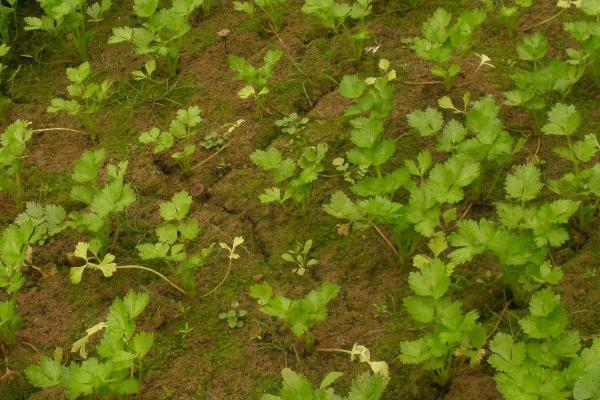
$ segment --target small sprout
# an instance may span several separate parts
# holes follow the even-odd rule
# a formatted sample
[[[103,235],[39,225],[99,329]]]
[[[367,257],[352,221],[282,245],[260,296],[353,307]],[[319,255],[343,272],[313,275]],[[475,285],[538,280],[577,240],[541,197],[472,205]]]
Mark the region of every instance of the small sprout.
[[[292,144],[294,140],[300,139],[304,130],[305,130],[308,123],[309,119],[305,117],[301,117],[296,113],[294,112],[276,121],[275,120],[275,125],[279,128],[281,132],[292,136],[291,141],[290,139],[289,144]]]
[[[227,321],[228,326],[232,329],[237,328],[241,328],[243,325],[243,318],[245,318],[247,314],[247,311],[243,309],[238,309],[240,304],[236,301],[231,303],[231,308],[226,312],[221,312],[219,315],[219,319]]]
[[[300,276],[303,276],[308,268],[314,266],[318,264],[318,260],[308,257],[313,244],[313,241],[309,239],[303,245],[300,241],[296,243],[294,249],[290,250],[286,253],[282,254],[282,259],[288,262],[293,263],[296,265],[293,272]]]
[[[224,136],[217,132],[211,132],[210,134],[206,135],[201,143],[201,146],[205,149],[209,150],[213,148],[217,148],[222,146],[225,142],[225,140]]]

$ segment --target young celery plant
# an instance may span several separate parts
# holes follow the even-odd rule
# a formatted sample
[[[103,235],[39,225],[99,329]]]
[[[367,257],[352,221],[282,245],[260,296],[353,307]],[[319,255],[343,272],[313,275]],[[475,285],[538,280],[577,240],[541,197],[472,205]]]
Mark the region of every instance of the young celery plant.
[[[233,4],[234,10],[245,13],[251,18],[256,17],[257,9],[261,11],[268,20],[275,31],[280,31],[281,29],[282,18],[284,10],[283,8],[287,1],[288,0],[253,0],[249,1],[234,1]]]
[[[129,184],[125,183],[124,179],[128,164],[127,160],[116,164],[108,164],[105,169],[106,181],[100,181],[100,167],[106,157],[106,153],[104,149],[93,151],[86,150],[80,159],[75,164],[71,177],[74,182],[71,192],[71,198],[87,205],[87,210],[71,212],[69,225],[74,228],[89,235],[92,252],[102,254],[109,248],[111,237],[114,244],[118,239],[120,224],[115,222],[136,199],[135,193]]]
[[[87,49],[89,42],[93,39],[95,32],[87,28],[87,23],[101,21],[103,16],[111,7],[111,0],[102,0],[87,6],[88,0],[54,1],[56,0],[37,0],[44,13],[41,17],[26,17],[25,20],[26,25],[24,30],[41,30],[52,33],[58,39],[72,35],[76,50],[81,60],[86,62],[89,58]]]
[[[268,50],[264,57],[264,63],[262,67],[257,68],[248,63],[244,58],[234,55],[229,56],[229,67],[237,74],[235,80],[241,80],[247,84],[237,92],[238,96],[243,99],[253,98],[258,106],[265,111],[269,113],[267,103],[262,100],[269,92],[269,82],[272,76],[274,68],[283,55],[282,50]]]
[[[105,320],[87,329],[86,334],[72,345],[71,352],[78,353],[83,362],[71,361],[68,366],[62,364],[62,352],[56,352],[54,357],[43,356],[39,363],[31,365],[25,369],[25,374],[30,383],[37,388],[47,388],[58,387],[63,389],[69,399],[73,400],[85,396],[104,396],[108,395],[123,396],[139,394],[141,390],[142,380],[143,359],[151,349],[154,341],[153,334],[145,332],[135,333],[136,329],[135,319],[144,311],[150,299],[148,294],[129,291],[127,295],[114,301]],[[94,336],[103,331],[102,337],[96,346],[93,357],[88,357],[88,347]]]
[[[550,249],[564,244],[570,238],[566,226],[570,218],[579,209],[579,202],[566,199],[561,199],[542,203],[538,199],[543,187],[540,170],[532,165],[523,165],[515,168],[514,173],[508,175],[505,183],[507,200],[496,204],[499,225],[484,218],[478,222],[470,220],[463,220],[458,223],[458,228],[449,237],[451,243],[455,248],[449,256],[455,264],[459,265],[471,260],[474,256],[488,251],[496,256],[503,268],[503,280],[510,289],[516,303],[525,304],[533,292],[546,285],[556,285],[562,276],[561,270],[550,262]]]
[[[597,213],[600,202],[600,163],[592,162],[600,149],[598,141],[595,134],[582,135],[578,133],[581,122],[581,115],[573,105],[558,103],[548,112],[548,123],[542,127],[543,135],[564,137],[566,146],[559,146],[553,149],[557,155],[571,163],[571,169],[558,179],[549,181],[549,188],[557,194],[564,198],[579,202],[580,206],[576,216],[576,225],[579,230],[584,232],[589,228],[590,224]]]
[[[579,1],[559,2],[559,6],[565,8],[569,8],[573,5],[579,8],[587,18],[583,20],[572,21],[564,23],[564,30],[567,32],[579,43],[581,50],[567,49],[567,53],[580,54],[581,66],[590,72],[597,86],[600,86],[600,7],[596,1],[585,0],[587,1]]]
[[[326,375],[321,382],[318,388],[314,388],[308,379],[301,374],[295,372],[288,368],[284,368],[281,372],[283,383],[278,395],[264,394],[260,400],[285,400],[308,399],[339,400],[346,399],[367,400],[378,400],[382,398],[385,390],[389,382],[389,378],[378,373],[373,374],[365,373],[352,380],[351,388],[347,396],[343,397],[337,395],[331,385],[340,378],[343,374],[339,372],[331,372]]]
[[[196,287],[195,276],[196,270],[203,265],[212,252],[213,245],[203,249],[195,254],[188,254],[187,247],[191,247],[191,241],[197,238],[200,230],[197,220],[188,216],[194,199],[186,192],[177,192],[170,201],[160,204],[160,214],[165,223],[156,228],[156,235],[159,242],[138,244],[137,248],[141,260],[159,260],[170,266],[174,265],[174,271],[185,289],[194,294]]]
[[[191,167],[191,159],[196,149],[193,139],[198,133],[197,127],[203,122],[198,106],[191,106],[186,109],[181,109],[177,111],[176,117],[170,124],[169,130],[163,131],[156,127],[151,128],[149,131],[141,133],[137,139],[144,144],[154,144],[153,153],[157,154],[170,149],[174,146],[177,139],[183,141],[183,149],[175,152],[171,154],[171,158],[177,161],[184,175],[188,175]]]
[[[433,64],[431,71],[433,75],[442,78],[447,88],[451,89],[454,85],[456,78],[462,70],[462,62],[473,45],[473,37],[476,30],[486,19],[485,11],[477,9],[463,12],[451,26],[453,16],[443,8],[438,8],[434,13],[422,26],[423,37],[415,38],[408,41],[418,57]]]
[[[548,288],[536,293],[529,303],[529,314],[518,321],[522,334],[518,337],[502,332],[496,334],[490,345],[491,355],[487,361],[496,370],[495,379],[498,390],[506,400],[518,400],[526,398],[591,400],[597,398],[599,391],[598,380],[600,376],[600,340],[596,339],[590,347],[584,347],[577,331],[567,329],[569,322],[567,311],[561,303],[560,297]]]
[[[107,252],[102,258],[92,248],[89,242],[78,242],[73,253],[74,256],[82,260],[83,265],[72,267],[70,269],[70,280],[72,284],[77,285],[81,283],[85,270],[96,270],[101,272],[104,277],[109,278],[113,276],[118,270],[129,270],[134,269],[149,272],[159,277],[180,293],[187,295],[186,291],[174,283],[161,273],[154,269],[139,265],[119,265],[115,262],[115,256]]]
[[[309,16],[317,20],[324,28],[332,30],[336,34],[343,31],[348,40],[352,45],[354,49],[354,54],[360,59],[365,41],[370,38],[369,32],[364,26],[364,19],[372,14],[372,0],[355,0],[353,4],[344,3],[340,3],[334,0],[305,0],[301,10]],[[354,33],[349,29],[348,20],[356,22],[358,27]]]
[[[278,318],[286,324],[295,336],[302,339],[306,350],[311,352],[314,347],[315,341],[314,333],[311,331],[317,323],[327,318],[327,306],[329,302],[336,298],[341,288],[337,285],[329,283],[324,283],[319,289],[311,291],[305,298],[298,300],[292,300],[280,295],[274,297],[272,287],[264,281],[263,283],[255,285],[250,288],[250,295],[255,298],[260,306],[260,311],[269,316]]]
[[[133,6],[134,13],[144,21],[140,27],[133,28],[126,26],[114,28],[108,42],[109,44],[130,43],[135,47],[135,53],[139,55],[151,55],[155,57],[164,57],[171,77],[176,75],[184,36],[191,28],[188,18],[203,2],[202,0],[174,0],[170,8],[159,8],[159,0],[135,0]]]
[[[570,59],[565,62],[554,57],[545,64],[541,64],[548,52],[548,41],[541,33],[537,32],[523,38],[522,42],[517,45],[517,52],[519,59],[526,63],[526,67],[517,71],[511,75],[515,88],[504,93],[507,105],[521,107],[532,113],[537,130],[544,124],[545,115],[551,99],[557,93],[564,97],[570,92],[572,88],[581,78],[585,70],[585,63],[580,53],[572,49],[566,49]]]
[[[477,321],[479,316],[475,309],[463,314],[461,302],[452,300],[448,293],[454,268],[454,264],[445,262],[440,258],[448,246],[444,233],[438,232],[430,241],[428,246],[433,254],[433,258],[423,255],[417,255],[413,261],[418,270],[409,274],[408,283],[414,294],[403,299],[405,309],[415,321],[431,326],[430,332],[415,340],[401,342],[400,361],[406,364],[421,364],[426,369],[434,372],[436,383],[443,387],[447,386],[452,376],[452,370],[456,358],[461,357],[468,359],[471,366],[478,365],[486,352],[482,349],[486,339],[486,331]]]
[[[99,83],[89,81],[91,70],[90,64],[87,61],[75,68],[67,68],[66,75],[71,84],[67,86],[67,90],[71,99],[59,98],[53,98],[46,112],[53,113],[64,112],[72,116],[78,115],[82,124],[88,129],[88,133],[93,140],[97,142],[98,136],[98,132],[97,125],[95,121],[95,113],[99,111],[110,95],[111,81],[107,79]]]
[[[479,100],[472,102],[468,91],[463,97],[463,109],[457,108],[448,96],[439,99],[438,104],[440,108],[450,110],[456,115],[463,116],[464,121],[457,117],[445,122],[442,113],[433,107],[422,110],[412,111],[407,117],[408,125],[422,137],[428,137],[437,136],[436,150],[443,153],[467,156],[481,164],[482,172],[473,184],[473,197],[478,201],[482,199],[482,181],[492,175],[487,195],[493,194],[507,164],[512,160],[514,155],[521,151],[525,144],[525,139],[520,139],[516,141],[510,133],[504,129],[500,116],[500,108],[492,97],[486,96]]]
[[[290,158],[283,159],[282,155],[276,148],[272,147],[265,151],[261,150],[256,150],[250,157],[253,162],[262,169],[272,173],[275,183],[286,185],[283,190],[276,186],[266,189],[259,197],[260,203],[269,203],[276,202],[283,206],[289,199],[301,205],[303,210],[306,211],[309,202],[313,184],[318,179],[320,174],[324,169],[322,162],[328,150],[327,144],[320,143],[316,146],[305,149],[301,157],[297,161]]]
[[[10,193],[18,207],[22,208],[24,204],[25,189],[22,174],[22,161],[26,148],[27,142],[31,139],[33,132],[29,127],[30,122],[22,120],[17,120],[6,128],[0,137],[2,146],[0,149],[0,191],[4,190]]]

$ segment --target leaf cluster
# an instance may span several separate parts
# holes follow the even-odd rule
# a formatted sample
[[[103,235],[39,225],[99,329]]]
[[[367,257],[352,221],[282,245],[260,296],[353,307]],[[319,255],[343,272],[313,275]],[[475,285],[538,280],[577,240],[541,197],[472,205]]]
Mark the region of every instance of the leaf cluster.
[[[162,132],[159,128],[154,127],[147,131],[140,134],[138,139],[141,143],[154,145],[153,152],[156,154],[169,150],[175,146],[177,140],[181,141],[183,146],[181,150],[173,152],[170,157],[177,161],[184,173],[189,173],[191,158],[195,152],[196,146],[193,141],[194,137],[199,133],[197,128],[203,122],[199,106],[191,106],[186,109],[182,109],[178,110],[175,118],[171,123],[168,130]]]
[[[73,361],[68,365],[62,365],[61,360],[44,356],[38,364],[31,365],[25,370],[25,374],[32,385],[38,388],[62,387],[68,399],[72,400],[87,396],[106,396],[110,395],[125,396],[140,393],[140,381],[134,377],[140,373],[141,361],[151,349],[154,339],[153,334],[144,332],[135,333],[136,329],[135,319],[143,312],[149,301],[149,294],[130,291],[123,299],[116,299],[111,306],[106,320],[88,330],[86,336],[74,343],[72,351],[80,353],[81,362]],[[96,356],[88,358],[86,346],[92,335],[103,330],[103,335],[95,349]]]
[[[453,357],[466,357],[472,365],[479,364],[483,355],[482,347],[485,343],[486,331],[477,321],[479,317],[478,313],[473,310],[466,313],[461,312],[461,302],[452,300],[448,295],[448,291],[451,285],[451,275],[454,269],[454,265],[450,263],[446,264],[439,258],[430,259],[424,256],[417,256],[414,261],[419,271],[411,272],[408,279],[409,285],[414,295],[403,298],[404,307],[414,320],[430,326],[429,332],[415,340],[402,342],[399,359],[405,364],[422,364],[424,368],[433,371],[439,384],[447,385]],[[443,246],[438,249],[433,245],[436,256],[448,246],[442,236],[441,242],[437,240],[431,240]]]
[[[106,157],[105,149],[93,150],[86,150],[80,159],[75,163],[71,176],[74,183],[70,194],[72,199],[84,203],[87,209],[81,211],[75,211],[70,214],[70,226],[90,236],[91,249],[97,254],[105,251],[114,228],[113,223],[136,199],[135,193],[130,185],[124,182],[125,173],[128,165],[127,161],[106,165],[104,172],[105,180],[100,179],[101,166]]]
[[[264,57],[264,64],[260,67],[255,67],[249,63],[242,57],[234,55],[230,55],[228,60],[230,69],[237,73],[235,80],[241,80],[247,84],[237,92],[238,96],[243,99],[252,98],[257,98],[265,95],[269,93],[269,89],[268,85],[276,65],[283,55],[282,50],[268,50]]]
[[[266,150],[257,150],[249,156],[253,162],[262,169],[271,173],[274,181],[285,186],[283,190],[278,187],[273,187],[265,189],[264,193],[259,196],[261,203],[267,203],[276,202],[282,205],[290,199],[295,202],[301,204],[304,208],[307,205],[310,195],[312,184],[318,179],[319,175],[324,169],[322,162],[328,150],[327,144],[320,142],[317,146],[306,148],[301,157],[297,161],[290,158],[284,159],[280,151],[274,147],[271,147]]]
[[[108,44],[129,43],[135,47],[135,53],[139,55],[150,55],[156,57],[165,57],[171,74],[176,75],[183,37],[191,28],[188,20],[190,15],[202,4],[204,0],[173,0],[170,8],[159,8],[159,0],[135,0],[133,6],[134,14],[145,21],[140,26],[132,28],[128,26],[113,28],[112,33],[108,40]]]
[[[142,260],[159,260],[168,265],[173,265],[176,273],[185,289],[192,291],[195,289],[195,271],[203,265],[213,250],[213,245],[203,249],[195,254],[188,254],[192,241],[198,237],[200,230],[197,220],[188,216],[194,199],[185,191],[174,194],[171,200],[160,205],[160,215],[165,222],[155,230],[158,241],[154,243],[142,243],[137,246],[138,254]]]
[[[583,348],[578,332],[567,329],[568,319],[567,313],[560,301],[560,297],[548,288],[534,294],[529,304],[529,315],[520,319],[519,324],[524,336],[520,340],[506,333],[498,333],[490,344],[491,355],[488,361],[496,371],[495,379],[498,389],[506,400],[528,399],[544,399],[557,400],[561,399],[590,400],[599,398],[600,394],[598,383],[600,376],[600,341],[596,340],[589,348]]]
[[[312,348],[314,341],[314,337],[311,331],[318,322],[323,321],[327,318],[327,306],[329,302],[337,297],[340,289],[338,285],[330,283],[324,283],[319,289],[313,290],[304,298],[297,300],[293,300],[280,295],[274,296],[271,286],[268,283],[264,282],[260,284],[254,285],[250,288],[250,293],[251,297],[255,298],[260,306],[260,311],[269,316],[274,317],[284,322],[296,337],[303,338],[308,348]]]
[[[486,13],[482,10],[477,9],[464,12],[458,16],[454,22],[452,14],[442,8],[438,8],[430,18],[422,24],[421,32],[423,36],[411,40],[410,44],[418,57],[432,63],[431,73],[435,76],[441,77],[449,89],[453,86],[456,78],[462,69],[461,62],[473,45],[473,37],[476,30],[486,19]]]
[[[288,400],[309,399],[332,400],[378,400],[382,397],[389,380],[381,375],[376,373],[371,375],[367,372],[359,376],[353,380],[350,390],[347,396],[341,396],[337,394],[331,386],[336,380],[340,378],[343,374],[339,372],[331,372],[327,374],[320,384],[318,388],[314,388],[307,378],[300,374],[288,368],[284,368],[281,372],[283,383],[278,395],[267,394],[262,396],[260,400]]]

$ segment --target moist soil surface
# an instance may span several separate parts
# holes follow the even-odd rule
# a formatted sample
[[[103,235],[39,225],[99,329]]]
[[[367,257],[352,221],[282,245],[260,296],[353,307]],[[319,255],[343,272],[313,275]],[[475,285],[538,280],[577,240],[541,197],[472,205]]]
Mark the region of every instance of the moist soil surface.
[[[226,282],[210,296],[202,297],[222,280],[227,268],[227,252],[216,252],[197,273],[198,295],[185,297],[155,277],[138,271],[121,271],[109,280],[91,272],[80,285],[70,285],[67,255],[83,237],[69,229],[34,249],[33,263],[38,269],[26,269],[27,283],[16,300],[24,322],[14,346],[5,347],[7,373],[0,382],[0,399],[63,399],[61,390],[36,391],[25,379],[23,369],[59,347],[67,350],[87,329],[103,319],[112,301],[132,289],[150,292],[150,304],[138,321],[138,328],[155,333],[155,343],[145,362],[141,399],[195,399],[228,400],[257,399],[280,388],[280,370],[287,365],[318,383],[329,371],[344,371],[336,387],[347,388],[352,378],[366,369],[343,354],[305,350],[283,326],[261,314],[247,289],[263,280],[291,299],[301,297],[324,282],[335,282],[342,288],[338,297],[330,303],[327,320],[316,325],[316,348],[350,349],[356,342],[368,346],[374,359],[388,361],[392,378],[383,399],[435,400],[499,399],[491,369],[485,361],[475,369],[456,365],[448,388],[435,387],[430,372],[398,362],[400,341],[416,338],[425,328],[412,320],[402,306],[402,298],[410,293],[406,279],[413,266],[400,261],[376,230],[350,231],[322,210],[331,193],[348,187],[330,162],[350,147],[349,128],[342,114],[349,103],[336,92],[337,84],[345,74],[375,75],[379,58],[387,58],[399,73],[394,110],[386,125],[386,135],[396,140],[399,151],[394,160],[398,165],[435,144],[410,133],[405,114],[431,106],[444,94],[459,100],[467,90],[474,99],[489,93],[500,103],[511,83],[507,75],[518,36],[512,37],[490,19],[478,33],[474,52],[487,54],[496,68],[479,67],[479,58],[469,54],[456,86],[450,92],[430,75],[430,65],[416,57],[402,40],[419,35],[420,25],[438,6],[456,12],[472,5],[467,1],[430,0],[413,9],[404,1],[374,1],[374,16],[365,22],[379,50],[356,60],[342,35],[334,36],[301,14],[299,0],[288,1],[281,31],[274,35],[264,23],[252,21],[234,9],[231,0],[219,1],[208,18],[197,14],[185,39],[177,77],[169,79],[160,62],[156,84],[131,80],[131,73],[146,61],[128,46],[105,44],[112,25],[100,23],[89,53],[95,78],[113,80],[115,91],[107,106],[96,114],[98,141],[78,132],[56,130],[36,134],[29,143],[24,163],[27,200],[63,205],[69,211],[81,206],[69,198],[71,168],[85,149],[105,148],[110,162],[129,160],[127,181],[134,187],[138,200],[127,210],[118,241],[109,249],[121,264],[139,263],[135,245],[151,239],[160,219],[157,206],[182,189],[194,196],[192,215],[201,225],[198,248],[244,236],[245,242]],[[22,68],[7,88],[12,101],[1,128],[20,118],[32,121],[34,128],[66,128],[85,132],[76,117],[45,112],[51,98],[66,95],[65,68],[79,65],[69,41],[58,40],[42,32],[20,32],[14,63]],[[326,177],[317,181],[306,209],[261,204],[257,196],[274,182],[250,161],[250,153],[273,145],[295,156],[306,146],[322,142],[329,144]],[[560,251],[565,275],[558,290],[571,316],[571,325],[588,338],[600,330],[600,288],[597,277],[599,235],[595,232],[573,240]],[[154,126],[166,128],[178,109],[198,104],[204,120],[198,139],[242,118],[244,122],[228,136],[223,150],[198,148],[191,164],[199,166],[185,177],[169,156],[156,155],[137,140],[138,134]],[[504,330],[513,325],[526,310],[512,307],[497,320],[507,301],[496,263],[487,259],[461,268],[451,296],[462,301],[465,309],[477,309],[486,328]],[[231,54],[241,55],[254,65],[260,64],[267,49],[283,49],[285,56],[275,69],[267,111],[235,95],[243,84],[236,80],[226,61]],[[553,142],[528,133],[535,130],[530,116],[514,108],[502,107],[503,121],[518,135],[528,139],[520,163],[534,153],[548,161],[545,174],[557,177],[562,167],[552,152]],[[599,127],[598,88],[585,78],[568,98],[586,113],[585,131],[593,132]],[[280,255],[308,238],[314,241],[312,256],[320,261],[303,276],[297,276]],[[277,130],[274,121],[294,111],[311,119],[301,139],[288,146],[290,137]],[[540,0],[521,18],[521,31],[555,14],[555,0]],[[556,53],[569,41],[561,26],[562,16],[540,26]],[[105,20],[117,26],[135,22],[129,1],[116,2]],[[232,329],[217,316],[235,301],[248,313],[241,328]],[[6,193],[0,193],[0,219],[7,226],[21,211]],[[493,214],[493,203],[504,198],[501,186],[484,205],[473,205],[471,218]],[[19,10],[20,17],[40,12],[33,3]],[[230,29],[227,40],[219,39],[217,31]]]

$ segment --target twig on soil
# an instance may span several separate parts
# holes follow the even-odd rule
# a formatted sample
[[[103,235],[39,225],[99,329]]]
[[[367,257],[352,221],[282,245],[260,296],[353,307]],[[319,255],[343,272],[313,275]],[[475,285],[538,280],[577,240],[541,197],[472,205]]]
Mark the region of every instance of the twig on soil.
[[[563,8],[562,10],[555,14],[550,17],[549,17],[542,21],[528,27],[520,29],[520,32],[526,32],[534,28],[538,27],[547,23],[551,21],[561,15],[566,9],[567,8]]]
[[[33,130],[33,133],[40,133],[54,131],[63,131],[75,133],[79,133],[90,136],[89,135],[89,134],[83,131],[78,130],[69,128],[59,127],[54,127],[50,128],[45,128],[37,129]]]
[[[221,152],[231,144],[231,141],[229,141],[214,153],[213,154],[197,164],[190,169],[190,171],[192,171],[200,167],[206,163]]]
[[[398,251],[393,244],[385,235],[377,225],[373,224],[373,227],[383,239],[392,250],[396,256],[397,255],[399,254]]]
[[[429,85],[442,84],[445,82],[437,81],[424,81],[420,82],[408,81],[399,81],[400,83],[408,85]]]
[[[505,303],[505,304],[500,314],[496,323],[493,328],[488,334],[485,339],[485,343],[486,342],[492,337],[499,327],[501,322],[504,318],[504,316],[508,310],[509,307],[512,303],[512,299]]]
[[[166,277],[166,276],[159,272],[151,268],[146,267],[138,265],[127,265],[123,266],[119,265],[115,267],[118,269],[138,269],[153,273],[154,274],[158,276],[167,282],[167,283],[178,291],[187,296],[187,295],[186,291],[175,284]]]

